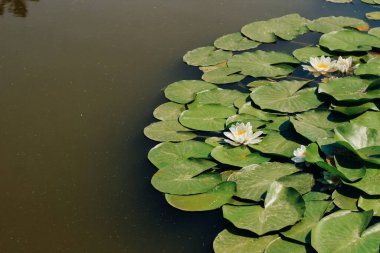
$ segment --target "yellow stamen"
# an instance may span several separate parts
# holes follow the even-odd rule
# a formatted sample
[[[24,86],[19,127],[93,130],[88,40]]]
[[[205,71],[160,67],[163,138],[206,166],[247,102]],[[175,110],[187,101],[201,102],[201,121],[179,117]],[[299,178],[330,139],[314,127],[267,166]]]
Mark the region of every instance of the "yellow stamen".
[[[324,63],[321,63],[317,64],[317,67],[320,68],[328,68],[329,66],[329,65]]]
[[[245,130],[241,130],[237,132],[236,135],[238,136],[243,135],[246,131]]]

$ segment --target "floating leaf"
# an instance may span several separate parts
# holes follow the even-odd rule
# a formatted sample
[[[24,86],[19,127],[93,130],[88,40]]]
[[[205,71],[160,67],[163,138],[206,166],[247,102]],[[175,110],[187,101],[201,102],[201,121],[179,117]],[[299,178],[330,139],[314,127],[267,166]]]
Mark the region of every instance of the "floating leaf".
[[[230,126],[233,124],[240,123],[245,123],[245,124],[249,122],[254,130],[268,123],[269,122],[261,120],[254,116],[249,114],[242,113],[242,114],[233,115],[227,119],[225,124],[229,127]]]
[[[240,73],[240,69],[226,67],[224,68],[218,68],[214,70],[209,71],[202,75],[202,79],[208,82],[216,84],[225,84],[238,82],[244,79],[245,75],[238,74],[239,71]]]
[[[226,164],[240,167],[244,167],[253,164],[259,164],[264,162],[268,162],[271,158],[261,156],[259,153],[252,153],[248,147],[242,146],[232,148],[223,146],[217,146],[212,150],[211,155],[214,159],[224,164]]]
[[[339,101],[350,101],[354,102],[354,101],[358,102],[360,101],[365,102],[380,97],[380,88],[376,87],[379,82],[371,80],[363,79],[356,77],[346,77],[344,78],[340,78],[332,79],[327,83],[320,83],[318,90],[319,93],[324,93],[328,94],[334,98]]]
[[[262,235],[271,231],[275,231],[294,224],[302,218],[305,210],[305,204],[300,194],[292,188],[285,187],[279,183],[273,182],[269,189],[264,204],[264,208],[258,205],[252,206],[223,206],[223,216],[237,227],[243,229],[249,230],[259,235]]]
[[[226,230],[224,230],[218,234],[214,241],[213,246],[215,253],[256,253],[263,253],[268,244],[279,236],[273,235],[264,236],[257,238],[248,237],[236,235]]]
[[[363,64],[360,64],[358,68],[354,71],[356,75],[373,75],[380,76],[380,72],[379,74],[380,68],[380,58],[372,58],[374,59],[370,59],[367,63]]]
[[[165,197],[168,203],[174,207],[181,210],[186,211],[204,211],[216,209],[222,206],[230,201],[235,192],[235,183],[231,182],[223,182],[208,192],[194,195],[183,196],[179,195],[174,195],[166,194]]]
[[[330,56],[332,55],[324,51],[318,47],[303,47],[305,48],[300,48],[293,51],[293,54],[295,58],[302,62],[309,62],[311,57]]]
[[[242,74],[251,76],[256,77],[281,77],[286,76],[292,72],[293,72],[294,68],[286,63],[298,63],[298,60],[288,54],[271,51],[268,52],[264,51],[258,50],[254,52],[247,52],[234,56],[228,60],[228,65],[230,68],[239,69]]]
[[[248,94],[241,93],[241,92],[237,90],[235,90],[223,89],[219,88],[217,89],[208,90],[197,93],[196,98],[192,103],[188,105],[189,110],[190,109],[194,109],[201,106],[206,105],[214,104],[215,105],[221,105],[229,107],[234,108],[234,101],[240,98],[246,98]]]
[[[224,125],[226,118],[230,117],[236,113],[236,109],[220,105],[210,104],[212,105],[204,105],[197,107],[193,109],[187,110],[182,113],[179,119],[180,123],[186,127],[198,130],[209,131],[217,131],[225,129]]]
[[[206,66],[215,65],[223,62],[228,60],[232,55],[232,53],[228,51],[225,51],[216,49],[212,46],[207,46],[209,47],[201,47],[188,52],[184,55],[183,59],[188,65],[197,66]]]
[[[314,178],[312,174],[306,173],[300,173],[298,174],[294,174],[282,177],[277,180],[279,182],[283,185],[287,187],[291,187],[297,190],[302,195],[307,193],[311,191],[311,189],[314,185]]]
[[[380,217],[380,202],[378,198],[374,198],[372,199],[368,198],[360,197],[358,201],[358,206],[362,209],[366,211],[373,210],[374,214],[372,215]]]
[[[274,114],[262,111],[262,110],[256,108],[251,105],[251,102],[248,102],[241,106],[239,110],[239,114],[248,114],[254,116],[259,119],[265,121],[271,121],[276,119],[279,115],[280,114]]]
[[[338,143],[357,154],[361,158],[366,161],[377,164],[380,164],[380,158],[378,157],[380,152],[380,134],[378,130],[355,124],[351,123],[352,124],[345,124],[340,126],[335,129],[335,138]]]
[[[373,48],[380,48],[380,38],[369,34],[362,33],[358,31],[350,30],[342,30],[337,32],[333,32],[322,35],[319,42],[321,46],[326,47],[330,50],[335,51],[353,52],[358,51],[368,51]]]
[[[239,32],[235,33],[229,34],[223,36],[219,38],[214,42],[214,46],[221,49],[225,50],[236,51],[241,51],[255,48],[261,44],[262,43],[256,42],[258,41],[253,41],[244,36]]]
[[[362,179],[357,182],[353,183],[345,183],[347,184],[354,187],[359,189],[370,195],[380,195],[380,169],[371,168],[367,168],[365,174]]]
[[[206,170],[215,166],[216,166],[216,163],[206,160],[211,152],[213,147],[205,143],[196,141],[184,141],[179,143],[172,143],[168,142],[159,144],[150,150],[148,154],[148,158],[157,168],[161,169],[172,168],[180,164],[184,164],[189,167],[204,169]]]
[[[166,102],[168,103],[165,103],[156,108],[153,112],[154,117],[157,119],[165,121],[166,120],[177,120],[182,111],[186,110],[185,109],[184,105],[171,102]]]
[[[376,112],[369,111],[355,118],[350,121],[352,123],[357,124],[371,128],[376,129],[380,131],[380,113]],[[380,143],[379,144],[380,146]]]
[[[373,35],[377,37],[380,37],[380,27],[376,27],[371,29],[368,31],[368,35],[369,34]]]
[[[183,80],[181,81],[175,82],[167,86],[167,87],[164,92],[165,92],[165,96],[170,100],[181,104],[185,104],[190,102],[194,100],[198,92],[211,89],[217,88],[217,86],[213,84],[202,81],[196,80]]]
[[[366,18],[370,19],[371,20],[380,20],[380,12],[376,11],[374,12],[369,12],[365,14]]]
[[[350,3],[353,1],[351,0],[326,0],[327,2],[340,3]]]
[[[293,157],[293,151],[300,147],[301,144],[297,143],[286,138],[279,132],[270,132],[268,135],[263,138],[262,142],[259,143],[254,145],[250,145],[251,148],[266,154],[272,154],[280,156],[289,157],[287,158]]]
[[[254,81],[248,84],[247,83],[247,87],[251,87],[256,88],[262,86],[264,86],[270,84],[274,84],[277,82],[266,80],[256,80],[258,81]]]
[[[313,227],[318,223],[325,213],[331,201],[313,200],[309,201],[305,200],[305,211],[303,219],[298,223],[293,226],[287,231],[280,233],[284,236],[291,239],[304,243],[308,242],[308,236]]]
[[[378,106],[374,103],[373,102],[370,102],[355,106],[332,106],[332,110],[342,113],[346,115],[355,115],[360,114],[366,111],[371,109],[372,110],[379,111],[379,110]]]
[[[333,129],[339,124],[335,122],[330,120],[329,119],[330,111],[308,111],[290,118],[290,121],[293,125],[296,131],[300,134],[307,138],[311,141],[315,141],[320,138],[333,137],[334,135]]]
[[[372,217],[372,211],[362,212],[353,212],[343,210],[345,211],[338,211],[322,219],[313,230],[311,240],[312,246],[320,253],[348,253],[346,252],[355,253],[379,253],[380,237],[380,222],[366,229]]]
[[[276,84],[271,84],[264,86],[259,87],[252,91],[251,95],[251,99],[262,109],[268,109],[277,111],[282,112],[286,112],[290,113],[306,111],[317,107],[323,103],[316,96],[315,92],[316,88],[307,88],[301,89],[308,83],[304,81],[282,81]]]
[[[319,201],[326,200],[330,198],[330,195],[325,193],[319,192],[310,192],[304,195],[303,196],[303,200],[304,198],[305,202],[312,201]]]
[[[278,18],[274,18],[267,21],[258,21],[244,26],[241,31],[244,35],[255,41],[270,43],[276,41],[276,36],[282,39],[287,40],[291,40],[295,38],[299,35],[305,34],[308,30],[306,26],[308,20],[302,17],[298,14],[290,14]]]
[[[359,198],[358,193],[352,192],[353,191],[348,191],[347,188],[342,188],[344,189],[339,189],[335,190],[332,194],[332,198],[335,205],[339,207],[340,209],[347,210],[356,211],[358,210],[357,206],[358,196]]]
[[[229,178],[229,180],[237,183],[237,189],[236,196],[241,198],[248,199],[256,201],[260,201],[262,196],[268,189],[271,184],[282,177],[298,172],[299,170],[292,164],[274,162],[272,163],[264,163],[260,165],[252,165],[245,167],[239,171],[233,174]]]
[[[202,193],[209,191],[222,182],[220,174],[216,173],[202,173],[208,169],[197,167],[188,167],[186,163],[181,163],[171,168],[158,170],[153,176],[151,182],[154,187],[159,191],[172,194],[179,195],[188,195]]]
[[[369,27],[367,23],[360,19],[349,17],[337,16],[339,17],[331,16],[329,17],[322,17],[312,21],[308,23],[308,27],[310,30],[322,33],[329,33],[334,31],[338,31],[342,30],[347,27],[352,28],[354,28],[360,31],[366,31],[370,28]]]
[[[362,161],[357,159],[354,158],[356,157],[349,157],[342,155],[340,156],[335,156],[335,163],[337,170],[344,174],[346,178],[350,181],[355,181],[362,178],[365,174],[365,166],[364,166]]]
[[[268,246],[265,251],[265,253],[290,253],[288,252],[295,253],[307,253],[307,250],[305,246],[300,244],[297,244],[292,242],[286,241],[280,238],[277,238],[277,239],[271,242]]]
[[[148,126],[144,128],[144,135],[150,139],[157,141],[181,141],[193,139],[197,137],[197,135],[189,131],[191,131],[191,130],[183,126],[176,120],[169,120],[167,121],[162,121],[153,123]]]

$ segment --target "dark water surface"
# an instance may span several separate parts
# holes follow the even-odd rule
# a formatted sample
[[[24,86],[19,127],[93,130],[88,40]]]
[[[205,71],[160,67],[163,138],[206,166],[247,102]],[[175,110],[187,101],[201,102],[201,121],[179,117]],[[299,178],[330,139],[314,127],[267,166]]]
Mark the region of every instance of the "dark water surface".
[[[239,30],[244,24],[296,12],[308,18],[331,15],[348,15],[364,18],[364,12],[378,9],[358,3],[341,5],[328,3],[321,0],[77,0],[42,0],[38,1],[0,0],[0,239],[0,253],[53,253],[57,252],[80,253],[85,252],[98,253],[119,252],[212,253],[212,239],[224,228],[220,211],[203,213],[187,213],[172,209],[150,184],[150,178],[156,170],[146,159],[147,152],[155,143],[148,140],[142,135],[142,128],[154,120],[151,115],[154,108],[164,102],[162,89],[168,84],[177,80],[199,78],[200,73],[182,63],[182,55],[190,49],[211,44],[218,36]]]

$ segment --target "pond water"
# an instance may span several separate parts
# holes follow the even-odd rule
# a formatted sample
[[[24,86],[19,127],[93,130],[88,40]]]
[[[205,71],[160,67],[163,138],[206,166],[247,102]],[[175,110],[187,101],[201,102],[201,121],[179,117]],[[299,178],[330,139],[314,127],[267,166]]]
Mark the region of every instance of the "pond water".
[[[331,15],[347,15],[363,18],[366,11],[374,11],[375,7],[362,4],[357,0],[352,4],[334,4],[319,0],[112,0],[42,0],[36,1],[0,0],[0,185],[0,252],[8,253],[83,252],[99,253],[110,252],[204,253],[212,252],[212,240],[223,227],[222,212],[189,213],[170,208],[161,194],[150,185],[150,179],[156,170],[146,159],[146,154],[155,143],[146,139],[142,133],[143,128],[154,120],[151,115],[154,108],[165,101],[162,89],[168,84],[177,80],[199,78],[201,73],[182,63],[182,55],[189,50],[210,44],[221,35],[238,31],[244,24],[296,12],[309,19]],[[316,36],[303,38],[312,41]],[[369,22],[373,27],[379,24]]]

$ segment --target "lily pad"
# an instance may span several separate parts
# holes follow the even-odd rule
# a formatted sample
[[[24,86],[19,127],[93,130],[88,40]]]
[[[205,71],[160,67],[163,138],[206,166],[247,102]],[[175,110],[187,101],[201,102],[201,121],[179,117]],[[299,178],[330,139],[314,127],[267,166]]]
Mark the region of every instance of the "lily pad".
[[[181,104],[185,104],[190,102],[194,100],[198,92],[211,89],[217,88],[217,86],[213,84],[206,82],[198,80],[183,80],[181,81],[175,82],[167,86],[167,87],[164,92],[165,92],[165,96],[170,100]]]
[[[312,237],[311,242],[313,247],[320,253],[348,253],[346,252],[355,253],[375,253],[379,252],[380,238],[380,222],[366,229],[372,217],[372,211],[360,212],[353,212],[344,210],[342,211],[338,211],[323,218],[312,231]]]
[[[182,141],[194,139],[198,136],[189,130],[191,129],[186,128],[180,124],[177,120],[169,120],[167,121],[162,121],[153,123],[148,126],[144,128],[144,135],[150,139],[157,141],[163,141],[161,142],[170,141]]]
[[[380,130],[380,113],[371,111],[368,111],[363,114],[355,118],[350,121],[352,123],[357,124],[371,128],[375,129]]]
[[[244,79],[245,75],[238,74],[239,71],[240,73],[240,69],[226,67],[224,68],[218,68],[214,70],[209,71],[202,75],[202,79],[208,82],[216,84],[225,84],[238,82]]]
[[[183,196],[179,195],[174,195],[166,194],[165,197],[168,203],[174,207],[181,210],[186,211],[202,211],[213,210],[219,208],[230,201],[235,192],[235,183],[231,182],[223,182],[208,192],[194,195]]]
[[[265,121],[264,121],[252,115],[243,113],[241,114],[237,114],[232,116],[227,119],[225,124],[226,124],[227,127],[231,126],[232,124],[241,123],[250,123],[253,129],[257,129],[259,127],[263,126],[269,122]]]
[[[353,1],[351,0],[326,0],[327,2],[338,3],[350,3]]]
[[[294,57],[298,60],[305,63],[310,61],[310,58],[313,57],[327,56],[331,56],[332,55],[324,51],[318,47],[306,47],[297,49],[293,52]]]
[[[335,165],[338,171],[339,171],[345,175],[346,179],[347,179],[352,182],[360,179],[364,176],[366,172],[365,167],[362,161],[363,160],[359,160],[354,157],[348,157],[345,155],[341,155],[339,156],[335,156],[334,161],[335,159]]]
[[[223,146],[217,146],[212,150],[211,155],[214,159],[224,164],[226,164],[240,167],[244,167],[253,164],[259,164],[264,162],[268,162],[271,158],[264,157],[258,153],[252,153],[248,147],[243,146],[235,147],[231,148]]]
[[[235,90],[223,89],[219,88],[217,89],[208,90],[197,93],[196,98],[192,103],[188,105],[189,110],[190,109],[195,109],[204,105],[222,105],[227,107],[234,108],[234,101],[240,98],[246,98],[248,94],[245,94],[237,90]]]
[[[377,105],[375,103],[371,102],[368,102],[363,104],[355,106],[332,106],[332,110],[338,112],[342,113],[346,115],[355,115],[360,114],[368,110],[380,111]]]
[[[293,157],[293,151],[300,147],[302,145],[298,143],[293,141],[286,138],[279,132],[270,132],[268,135],[263,138],[262,142],[259,143],[255,145],[250,145],[251,148],[266,154],[271,154],[290,158]]]
[[[308,173],[297,173],[299,174],[294,174],[282,177],[277,180],[279,182],[283,185],[287,187],[291,187],[297,190],[302,195],[307,193],[310,192],[315,183],[313,175]]]
[[[217,48],[225,50],[236,51],[242,51],[255,48],[259,46],[261,43],[251,40],[244,36],[239,32],[235,33],[229,34],[223,36],[219,38],[214,42],[214,46]]]
[[[290,253],[288,252],[295,253],[306,253],[308,252],[305,246],[300,244],[297,244],[292,242],[286,241],[280,238],[277,238],[277,239],[271,242],[268,246],[265,251],[265,253]]]
[[[373,210],[374,213],[372,214],[375,216],[380,217],[380,202],[378,198],[374,198],[372,199],[368,198],[360,197],[358,201],[358,206],[362,209],[366,211]]]
[[[237,227],[243,229],[249,230],[259,235],[262,235],[268,232],[278,230],[293,224],[302,219],[305,209],[305,204],[300,194],[292,188],[288,188],[276,182],[273,182],[269,189],[264,204],[264,208],[258,205],[252,206],[223,206],[223,216]]]
[[[183,59],[188,65],[197,66],[209,66],[218,64],[228,60],[232,56],[232,52],[216,49],[212,46],[207,46],[209,47],[201,47],[188,52],[184,55]]]
[[[229,178],[229,180],[237,183],[237,189],[236,196],[244,199],[248,199],[256,201],[260,201],[263,195],[268,189],[273,182],[285,176],[290,175],[300,171],[292,164],[274,162],[272,163],[264,163],[260,165],[252,165],[245,167],[239,171],[232,174]]]
[[[380,37],[380,27],[375,27],[371,29],[368,31],[368,34],[375,35],[373,36]]]
[[[377,81],[362,79],[358,77],[347,77],[341,78],[332,79],[327,83],[320,83],[318,90],[319,93],[324,93],[329,95],[333,97],[339,101],[360,102],[358,101],[366,102],[378,98],[380,95],[380,88]]]
[[[359,189],[370,195],[380,195],[380,169],[371,168],[367,168],[365,174],[362,179],[357,182],[353,183],[345,183],[347,184],[354,187]]]
[[[209,104],[211,105],[205,105],[199,106],[193,109],[187,110],[182,113],[179,119],[180,123],[186,127],[193,129],[207,131],[219,131],[225,129],[224,124],[227,118],[235,114],[236,113],[236,109],[228,107],[221,105]]]
[[[223,230],[222,232],[218,234],[214,241],[213,246],[215,253],[248,253],[246,252],[253,253],[263,253],[268,244],[278,237],[277,235],[272,235],[264,236],[257,238],[248,237],[236,235],[232,233],[227,230]]]
[[[332,198],[335,205],[341,209],[345,210],[358,211],[357,205],[358,197],[359,197],[357,192],[347,191],[344,187],[343,189],[339,189],[335,190],[332,194]],[[353,193],[354,195],[354,196],[352,195]]]
[[[369,12],[365,14],[366,18],[372,20],[380,20],[380,12],[376,11],[374,12]]]
[[[246,52],[238,55],[234,55],[233,57],[229,59],[227,64],[230,68],[239,69],[243,75],[248,75],[254,77],[273,77],[273,78],[286,76],[293,72],[294,68],[286,63],[300,63],[295,58],[287,54],[278,52],[270,51],[268,52],[264,51],[258,50],[254,52]]]
[[[332,51],[342,51],[347,52],[364,51],[368,51],[374,48],[380,48],[380,38],[369,34],[362,33],[358,31],[350,30],[340,30],[342,31],[333,32],[322,35],[319,42],[321,46],[325,47]]]
[[[367,63],[363,64],[360,64],[358,68],[355,70],[355,74],[358,75],[373,75],[380,76],[380,72],[379,74],[380,68],[380,58],[372,58],[374,59],[370,59]]]
[[[205,169],[206,170],[216,166],[214,162],[207,160],[213,148],[212,146],[202,142],[196,141],[185,141],[178,143],[173,143],[167,142],[159,144],[150,150],[148,154],[148,158],[152,164],[153,164],[159,169],[163,169],[172,168],[180,164],[184,164],[189,167]]]
[[[334,135],[333,130],[339,123],[329,120],[330,111],[323,111],[310,111],[302,113],[290,118],[290,120],[294,127],[297,132],[310,140],[314,142],[320,138],[324,138],[333,137]]]
[[[241,31],[244,35],[255,41],[270,43],[276,41],[278,37],[284,40],[291,40],[304,33],[308,32],[307,24],[308,20],[302,17],[298,14],[290,14],[278,18],[274,18],[267,21],[258,21],[244,26]]]
[[[168,103],[165,103],[156,108],[153,112],[154,117],[157,119],[165,121],[168,120],[177,120],[179,116],[185,109],[184,105],[171,102],[166,102]]]
[[[259,87],[254,90],[250,95],[252,100],[262,109],[268,109],[281,112],[285,112],[290,113],[306,111],[312,109],[316,108],[323,103],[323,102],[318,99],[315,93],[316,88],[307,88],[301,89],[308,83],[304,81],[282,81],[276,84],[271,84],[264,86]]]
[[[336,17],[334,16],[330,16],[328,17],[322,17],[312,21],[308,23],[308,27],[310,30],[322,33],[329,33],[334,31],[338,31],[342,30],[346,28],[354,28],[360,31],[366,31],[369,29],[369,25],[367,23],[360,19],[349,17],[340,16]]]

